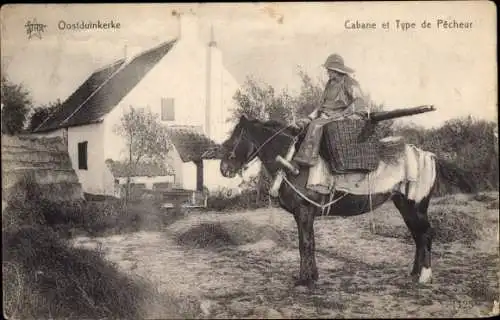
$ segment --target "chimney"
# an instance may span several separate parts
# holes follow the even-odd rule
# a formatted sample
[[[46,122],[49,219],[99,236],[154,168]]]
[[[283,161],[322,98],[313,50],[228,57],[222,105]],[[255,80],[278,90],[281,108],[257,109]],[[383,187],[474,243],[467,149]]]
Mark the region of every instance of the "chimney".
[[[210,36],[210,41],[208,45],[210,47],[217,47],[217,42],[215,41],[214,30],[213,25],[211,25]]]
[[[179,39],[184,40],[190,40],[198,41],[198,28],[199,30],[198,20],[197,16],[191,12],[184,13],[178,13],[177,15],[179,22]]]
[[[205,119],[205,134],[210,138],[211,132],[210,128],[211,126],[211,114],[212,86],[212,49],[216,44],[214,37],[213,24],[211,27],[210,41],[208,45],[207,55],[207,59],[206,64],[207,64],[206,75],[206,96]]]
[[[207,46],[206,75],[206,95],[205,118],[205,134],[212,139],[216,139],[217,133],[217,125],[213,124],[220,124],[220,115],[222,104],[222,58],[220,50],[217,48],[217,44],[215,38],[213,25],[211,25],[210,39]]]

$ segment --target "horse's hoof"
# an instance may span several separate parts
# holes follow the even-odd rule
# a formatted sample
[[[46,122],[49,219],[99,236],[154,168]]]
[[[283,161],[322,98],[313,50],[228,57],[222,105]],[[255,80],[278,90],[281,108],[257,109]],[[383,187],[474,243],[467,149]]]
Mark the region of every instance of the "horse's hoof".
[[[306,287],[309,289],[313,289],[315,286],[315,281],[311,279],[299,279],[295,281],[294,286],[297,287]]]
[[[431,282],[432,280],[432,272],[431,268],[427,268],[423,267],[419,276],[418,281],[421,284],[427,284]]]
[[[418,284],[419,276],[418,274],[414,275],[411,275],[411,282],[415,285],[417,285]]]

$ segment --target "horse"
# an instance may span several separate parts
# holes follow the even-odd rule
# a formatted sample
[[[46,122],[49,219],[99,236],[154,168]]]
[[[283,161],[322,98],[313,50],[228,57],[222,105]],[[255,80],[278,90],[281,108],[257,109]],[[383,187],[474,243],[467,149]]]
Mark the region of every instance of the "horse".
[[[306,188],[309,174],[309,167],[295,164],[299,174],[285,173],[281,184],[278,189],[277,196],[280,207],[293,215],[298,229],[300,260],[300,270],[298,276],[293,276],[296,286],[314,286],[319,277],[315,255],[315,245],[314,224],[315,218],[325,215],[325,208],[330,216],[341,216],[346,217],[364,214],[376,209],[387,201],[391,200],[400,213],[413,238],[416,247],[413,265],[410,274],[414,281],[424,284],[432,280],[431,255],[433,232],[427,212],[430,200],[439,180],[458,186],[462,192],[471,193],[475,187],[463,170],[444,160],[434,156],[429,158],[431,162],[413,182],[409,182],[399,172],[410,152],[417,158],[425,153],[435,155],[402,142],[409,151],[396,156],[399,164],[385,169],[381,176],[393,177],[391,187],[375,193],[360,194],[334,189],[329,196]],[[248,118],[243,114],[228,138],[220,146],[220,172],[225,177],[232,178],[241,173],[252,162],[258,158],[269,175],[275,177],[284,172],[283,167],[276,161],[277,156],[286,157],[291,147],[300,145],[304,137],[304,130],[273,120],[264,121]],[[425,187],[419,196],[411,195],[411,183]],[[372,184],[377,185],[376,177]],[[336,200],[325,203],[333,198]]]

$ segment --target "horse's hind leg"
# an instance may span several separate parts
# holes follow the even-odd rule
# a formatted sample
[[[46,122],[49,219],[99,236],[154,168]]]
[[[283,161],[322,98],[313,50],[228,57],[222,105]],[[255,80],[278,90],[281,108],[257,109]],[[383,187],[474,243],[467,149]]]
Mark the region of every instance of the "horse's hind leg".
[[[415,277],[419,276],[419,282],[424,283],[428,282],[431,277],[431,258],[432,236],[432,229],[429,222],[427,211],[430,196],[426,197],[418,203],[412,200],[407,199],[403,194],[397,194],[393,196],[393,201],[400,212],[415,242],[416,249],[413,267],[411,273],[411,275]]]
[[[420,244],[417,240],[415,224],[415,219],[416,213],[413,207],[409,205],[405,198],[402,194],[397,194],[392,197],[392,200],[402,216],[405,223],[409,230],[412,237],[416,244],[416,248],[413,267],[411,272],[411,276],[419,276],[420,266],[419,255],[421,250],[420,248]]]
[[[422,268],[420,274],[419,283],[426,283],[430,281],[432,277],[431,262],[431,257],[433,234],[433,230],[430,224],[427,212],[429,204],[430,198],[430,194],[427,196],[417,204],[417,211],[421,233],[421,239],[423,255],[422,260]]]

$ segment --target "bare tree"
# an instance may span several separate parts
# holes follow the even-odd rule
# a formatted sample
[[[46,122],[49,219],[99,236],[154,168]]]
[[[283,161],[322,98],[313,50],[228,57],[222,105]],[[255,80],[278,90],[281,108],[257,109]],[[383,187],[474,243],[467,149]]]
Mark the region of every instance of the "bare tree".
[[[125,139],[128,154],[127,167],[126,201],[130,194],[130,185],[131,177],[135,169],[143,161],[153,162],[160,165],[164,163],[171,146],[168,136],[167,128],[159,120],[157,115],[151,112],[151,110],[142,108],[134,108],[130,105],[130,109],[121,117],[120,123],[114,128],[116,133]]]

